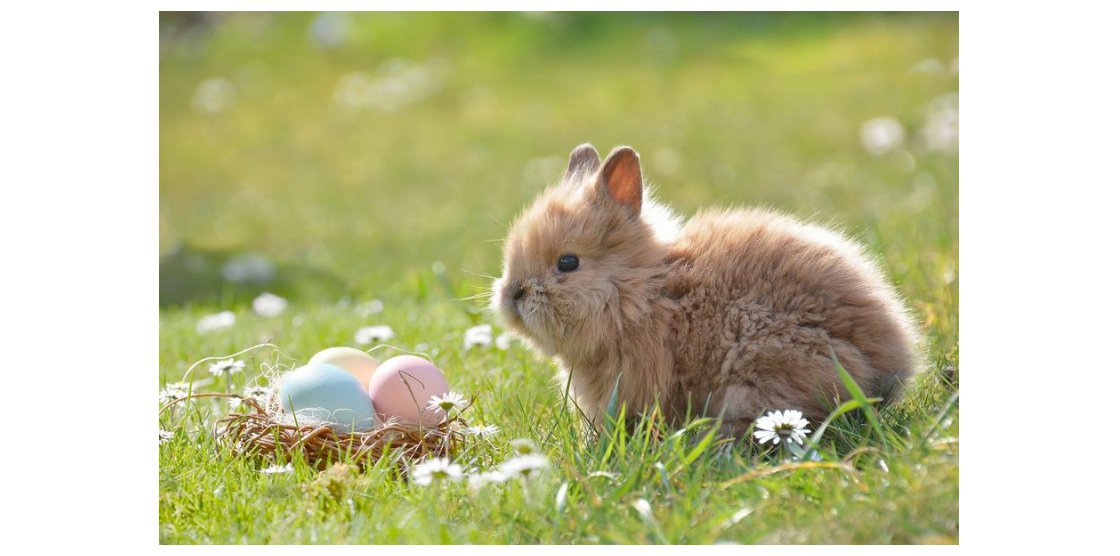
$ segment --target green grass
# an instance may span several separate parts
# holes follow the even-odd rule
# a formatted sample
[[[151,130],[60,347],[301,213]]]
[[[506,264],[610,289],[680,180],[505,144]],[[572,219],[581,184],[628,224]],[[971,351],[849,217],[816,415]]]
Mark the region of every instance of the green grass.
[[[928,57],[947,63],[958,55],[956,15],[621,15],[530,17],[517,14],[361,14],[351,17],[349,42],[337,49],[317,49],[307,38],[312,14],[243,14],[217,20],[206,32],[181,32],[175,16],[161,17],[160,104],[160,383],[179,380],[192,362],[269,341],[300,362],[324,347],[353,344],[356,329],[374,323],[392,325],[400,348],[425,345],[456,389],[479,398],[467,417],[502,428],[492,443],[471,446],[461,460],[485,468],[506,458],[512,438],[531,438],[553,464],[546,474],[524,485],[493,486],[472,495],[463,484],[424,488],[402,482],[385,466],[339,479],[333,493],[313,486],[327,481],[299,464],[291,475],[262,475],[261,464],[216,450],[208,433],[228,404],[201,400],[160,419],[177,437],[160,448],[160,538],[163,543],[716,543],[956,543],[958,538],[957,353],[957,155],[922,148],[919,133],[932,100],[958,90],[956,75],[911,70]],[[608,435],[586,434],[564,403],[550,363],[517,344],[509,350],[463,348],[463,330],[494,319],[473,299],[500,270],[499,241],[516,212],[560,172],[568,150],[585,140],[605,151],[617,144],[634,145],[662,199],[686,215],[701,207],[761,204],[840,226],[871,246],[913,309],[923,329],[931,368],[900,403],[878,411],[882,437],[858,409],[840,416],[820,439],[824,462],[842,467],[784,470],[779,456],[748,445],[703,444],[705,423],[693,423],[688,433],[658,422]],[[440,80],[429,96],[391,111],[342,108],[332,101],[339,78],[357,70],[374,76],[392,58],[427,67]],[[907,129],[904,151],[873,157],[859,145],[860,125],[876,116],[893,116]],[[268,284],[232,284],[219,271],[229,256],[252,252],[271,259],[278,272]],[[229,78],[237,93],[225,111],[203,115],[190,109],[196,86],[211,76]],[[292,304],[280,318],[254,316],[248,302],[262,290],[284,295]],[[198,317],[228,308],[238,315],[234,327],[207,334],[195,331]],[[384,313],[362,317],[356,305],[374,298],[384,300]],[[277,356],[264,350],[247,362],[253,372]],[[652,506],[652,519],[634,509],[640,498]],[[200,389],[223,391],[220,380]]]

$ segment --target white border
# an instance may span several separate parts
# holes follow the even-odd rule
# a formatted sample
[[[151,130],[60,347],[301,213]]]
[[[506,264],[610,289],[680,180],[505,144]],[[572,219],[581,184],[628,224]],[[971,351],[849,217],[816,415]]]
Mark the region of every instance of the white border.
[[[1038,548],[1080,552],[1112,545],[1117,487],[1111,443],[1112,411],[1120,368],[1111,352],[1117,333],[1116,256],[1116,131],[1120,126],[1115,95],[1116,10],[1105,3],[1065,2],[1058,4],[970,4],[961,16],[963,139],[961,146],[961,348],[965,396],[962,405],[961,542],[954,552]],[[151,380],[157,358],[157,71],[156,9],[281,10],[384,9],[385,3],[330,1],[168,1],[121,7],[95,3],[17,5],[6,10],[7,29],[0,39],[6,69],[1,111],[7,155],[0,167],[5,271],[0,295],[4,296],[6,416],[26,426],[73,431],[65,450],[81,458],[34,457],[34,450],[20,449],[1,463],[11,486],[4,499],[17,515],[4,540],[15,547],[153,550],[157,541],[155,441],[149,447]],[[688,2],[689,9],[958,10],[960,2]],[[830,552],[897,551],[899,547],[702,547],[701,551]],[[111,424],[118,434],[144,439],[134,449],[104,453],[100,433]],[[346,547],[336,551],[432,552],[432,547]],[[603,9],[601,2],[536,3],[532,8]],[[458,3],[415,1],[402,6],[411,9],[462,8]],[[470,9],[526,9],[527,3],[471,3]],[[270,547],[244,550],[304,554],[319,547]],[[673,10],[680,3],[652,1],[630,7]],[[233,550],[218,548],[166,547],[159,550]],[[640,546],[642,553],[680,551]],[[583,547],[598,554],[620,548]],[[545,553],[570,549],[531,548]]]

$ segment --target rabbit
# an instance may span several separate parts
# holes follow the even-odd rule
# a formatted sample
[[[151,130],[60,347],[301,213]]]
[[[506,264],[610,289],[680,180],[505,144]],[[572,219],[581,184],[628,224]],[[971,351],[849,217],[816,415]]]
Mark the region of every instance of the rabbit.
[[[614,392],[630,413],[657,407],[673,421],[701,415],[720,417],[724,433],[741,436],[767,410],[796,409],[818,424],[840,400],[850,398],[834,365],[833,354],[868,396],[892,397],[920,368],[916,327],[900,298],[863,247],[835,231],[767,209],[704,210],[685,223],[653,198],[644,183],[638,155],[631,147],[617,147],[602,161],[590,143],[574,148],[560,184],[543,191],[512,223],[503,247],[503,274],[492,283],[491,306],[506,326],[542,354],[557,359],[561,387],[570,387],[571,399],[593,424],[599,425]]]

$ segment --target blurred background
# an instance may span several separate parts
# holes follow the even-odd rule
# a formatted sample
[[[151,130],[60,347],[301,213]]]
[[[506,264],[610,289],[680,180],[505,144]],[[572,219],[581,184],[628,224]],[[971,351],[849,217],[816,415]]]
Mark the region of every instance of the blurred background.
[[[700,207],[761,204],[837,225],[870,245],[911,302],[955,349],[958,170],[958,24],[956,14],[747,13],[743,14],[405,13],[162,13],[160,17],[160,313],[246,307],[263,290],[303,305],[366,298],[423,298],[438,290],[445,299],[477,293],[500,271],[500,244],[509,222],[539,191],[559,178],[571,148],[589,140],[604,154],[616,145],[629,144],[640,152],[645,173],[663,200],[687,216]]]

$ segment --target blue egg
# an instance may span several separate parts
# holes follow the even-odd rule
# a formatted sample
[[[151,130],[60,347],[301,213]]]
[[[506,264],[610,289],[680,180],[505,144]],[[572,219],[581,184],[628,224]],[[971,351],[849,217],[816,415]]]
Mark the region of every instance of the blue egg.
[[[376,424],[373,406],[368,394],[362,387],[358,379],[346,371],[333,365],[318,363],[304,366],[294,370],[281,377],[280,392],[281,403],[286,411],[295,415],[297,422],[303,419],[308,423],[327,422],[349,430],[365,430],[373,428]]]

